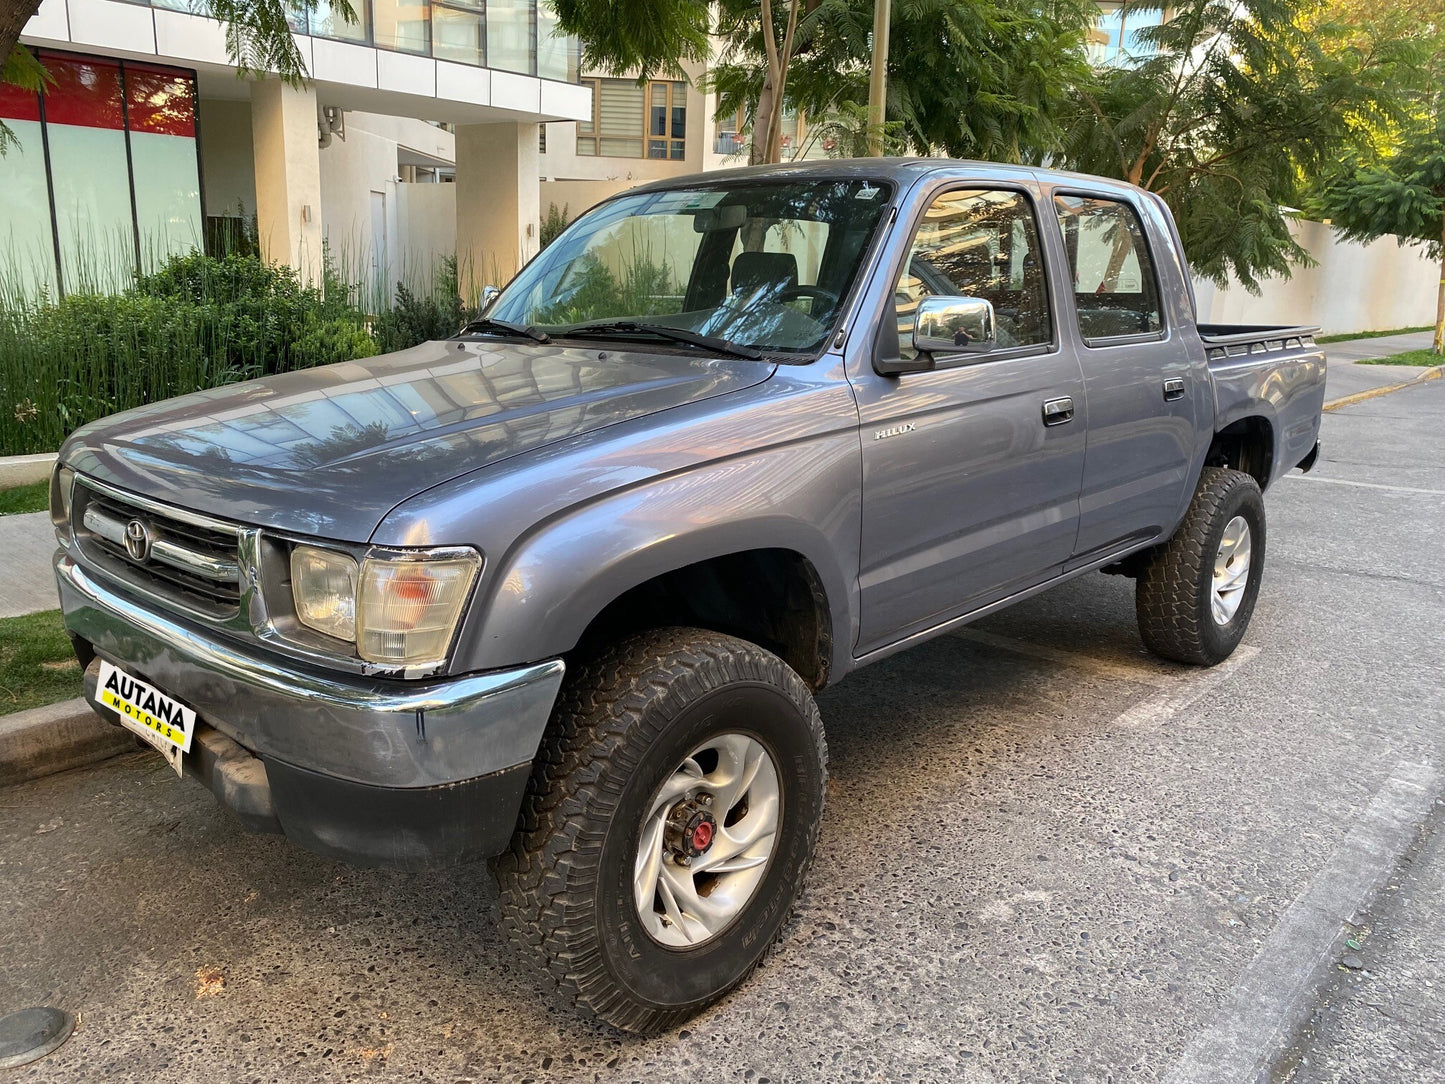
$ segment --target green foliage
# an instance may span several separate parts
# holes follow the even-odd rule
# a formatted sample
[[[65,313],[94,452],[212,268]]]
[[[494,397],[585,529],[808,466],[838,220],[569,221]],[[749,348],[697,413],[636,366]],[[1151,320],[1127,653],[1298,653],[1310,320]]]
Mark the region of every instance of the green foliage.
[[[1360,360],[1357,364],[1380,365],[1403,365],[1421,367],[1432,367],[1442,364],[1441,355],[1432,349],[1421,349],[1377,358]]]
[[[686,77],[681,65],[684,61],[704,62],[709,54],[709,5],[703,0],[549,0],[563,32],[577,36],[581,43],[581,64],[584,71],[618,75],[636,74],[644,81],[658,75]]]
[[[59,609],[36,614],[0,619],[0,716],[81,695],[81,672],[69,639],[65,633]]]
[[[938,148],[953,156],[1015,161],[1040,159],[1060,144],[1059,119],[1073,84],[1084,77],[1083,39],[1098,9],[1084,0],[896,0],[891,14],[886,122],[897,126],[894,140],[924,154]],[[841,126],[846,138],[859,127],[850,117],[866,103],[872,61],[873,0],[819,0],[808,4],[798,25],[796,48],[787,79],[786,107]],[[742,0],[725,0],[720,6],[724,54],[709,79],[718,96],[718,115],[753,110],[761,92],[763,43],[755,5]]]
[[[570,223],[568,212],[568,205],[564,204],[560,211],[555,203],[549,203],[548,209],[540,224],[539,232],[540,248],[544,249],[554,241]]]
[[[1079,86],[1060,157],[1072,169],[1129,180],[1162,195],[1173,211],[1194,271],[1223,286],[1232,276],[1256,293],[1261,277],[1290,274],[1291,265],[1309,259],[1289,234],[1284,208],[1303,202],[1305,179],[1318,174],[1342,149],[1368,142],[1379,128],[1395,121],[1403,110],[1395,88],[1409,77],[1416,56],[1408,42],[1377,42],[1366,48],[1354,43],[1349,30],[1321,19],[1319,7],[1309,0],[1192,0],[1182,5],[1145,0],[1126,5],[1128,12],[1167,12],[1169,21],[1137,32],[1154,48],[1151,57],[1097,69]]]
[[[382,352],[405,349],[423,342],[452,336],[477,315],[477,307],[467,305],[461,298],[458,283],[457,263],[454,257],[447,257],[428,294],[418,294],[403,284],[397,283],[395,302],[376,318],[372,326],[372,332]]]
[[[372,355],[378,351],[362,313],[314,288],[303,286],[292,269],[267,265],[254,256],[207,257],[198,253],[172,258],[153,274],[141,276],[130,289],[118,294],[71,294],[59,301],[11,299],[0,312],[0,386],[6,393],[0,405],[0,455],[55,450],[72,428],[123,409],[248,378]]]
[[[48,508],[49,496],[49,480],[42,481],[0,490],[0,515],[22,514],[43,511]]]

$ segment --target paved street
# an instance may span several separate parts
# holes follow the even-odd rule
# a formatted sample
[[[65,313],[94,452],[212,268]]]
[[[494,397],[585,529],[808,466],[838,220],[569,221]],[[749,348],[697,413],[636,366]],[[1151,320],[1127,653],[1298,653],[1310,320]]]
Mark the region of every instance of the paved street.
[[[1153,660],[1137,640],[1130,581],[1095,574],[859,674],[820,698],[832,750],[830,804],[810,891],[778,951],[742,990],[680,1031],[642,1042],[583,1023],[549,1003],[539,981],[500,943],[492,881],[483,867],[423,876],[348,869],[237,829],[201,788],[179,783],[155,755],[139,754],[0,792],[0,1009],[50,1002],[80,1013],[78,1033],[53,1056],[12,1076],[17,1081],[343,1080],[738,1081],[835,1079],[994,1082],[1164,1080],[1206,1030],[1291,903],[1314,886],[1385,783],[1404,766],[1441,762],[1444,721],[1438,653],[1445,629],[1445,469],[1437,450],[1445,383],[1437,381],[1327,414],[1323,457],[1313,476],[1286,478],[1269,495],[1268,567],[1246,647],[1220,669],[1199,672]],[[1411,874],[1364,923],[1367,977],[1344,983],[1301,1053],[1301,1082],[1441,1080],[1439,971],[1409,963],[1425,921],[1445,940],[1445,920],[1417,902],[1441,891],[1442,847],[1422,849]],[[1395,1006],[1404,1026],[1371,1029],[1367,998]]]

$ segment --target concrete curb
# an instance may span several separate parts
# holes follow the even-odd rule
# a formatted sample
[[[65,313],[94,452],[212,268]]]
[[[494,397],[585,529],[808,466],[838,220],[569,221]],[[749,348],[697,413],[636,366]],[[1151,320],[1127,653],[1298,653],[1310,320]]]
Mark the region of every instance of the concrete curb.
[[[1445,371],[1445,365],[1430,367],[1411,380],[1351,394],[1324,404],[1322,410],[1331,411],[1373,398],[1381,396],[1435,379],[1439,379]]]
[[[0,457],[0,489],[29,484],[48,479],[57,459],[57,453],[40,453],[40,454]]]
[[[0,786],[23,782],[109,758],[136,749],[136,739],[126,731],[101,719],[82,698],[0,716]]]

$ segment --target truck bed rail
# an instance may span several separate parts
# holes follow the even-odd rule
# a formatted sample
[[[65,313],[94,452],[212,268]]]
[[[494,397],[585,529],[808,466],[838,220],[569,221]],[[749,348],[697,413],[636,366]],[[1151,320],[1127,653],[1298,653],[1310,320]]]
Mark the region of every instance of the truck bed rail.
[[[1264,354],[1315,346],[1314,336],[1320,329],[1315,326],[1207,324],[1198,324],[1197,328],[1211,362],[1258,354]]]

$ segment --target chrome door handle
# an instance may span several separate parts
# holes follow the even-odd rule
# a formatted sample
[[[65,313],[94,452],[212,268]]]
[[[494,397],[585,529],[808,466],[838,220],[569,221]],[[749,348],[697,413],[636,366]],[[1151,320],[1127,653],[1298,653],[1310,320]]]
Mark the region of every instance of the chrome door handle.
[[[1169,378],[1163,382],[1163,396],[1165,401],[1173,401],[1183,398],[1185,394],[1185,381],[1180,378]]]
[[[1043,425],[1048,426],[1060,425],[1072,420],[1074,413],[1074,402],[1072,398],[1065,396],[1044,401],[1042,408]]]

